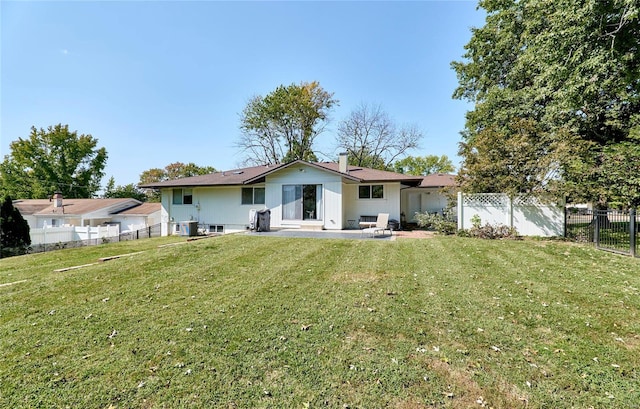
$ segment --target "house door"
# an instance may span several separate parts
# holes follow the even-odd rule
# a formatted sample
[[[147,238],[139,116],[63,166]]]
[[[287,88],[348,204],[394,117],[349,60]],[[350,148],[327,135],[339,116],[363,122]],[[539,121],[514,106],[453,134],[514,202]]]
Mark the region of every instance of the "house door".
[[[322,185],[283,185],[282,198],[283,220],[322,220]]]

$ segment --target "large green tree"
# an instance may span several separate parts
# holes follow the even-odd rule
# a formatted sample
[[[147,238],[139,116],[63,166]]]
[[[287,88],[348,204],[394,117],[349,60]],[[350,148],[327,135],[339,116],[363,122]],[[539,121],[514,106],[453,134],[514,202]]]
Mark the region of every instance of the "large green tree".
[[[131,183],[126,185],[116,185],[114,177],[111,177],[106,185],[105,190],[103,196],[105,198],[131,198],[142,201],[147,201],[148,197],[144,190],[138,188],[135,184]]]
[[[411,175],[424,176],[436,173],[451,173],[455,171],[455,168],[452,162],[447,155],[443,155],[439,156],[435,155],[426,155],[424,156],[411,156],[398,160],[393,163],[393,170],[397,172]]]
[[[350,113],[350,115],[339,123],[336,139],[337,148],[348,153],[351,165],[380,169],[390,169],[394,160],[404,155],[409,151],[418,147],[422,134],[415,125],[398,126],[383,109],[380,105],[370,105],[363,103]]]
[[[29,225],[18,210],[13,205],[11,197],[7,195],[4,198],[0,207],[0,257],[5,257],[14,255],[25,254],[31,242]]]
[[[154,168],[143,171],[140,176],[140,181],[139,185],[141,185],[163,181],[177,179],[194,176],[207,174],[216,172],[215,168],[211,166],[199,166],[192,162],[186,164],[181,162],[175,162],[165,166],[164,168]],[[160,202],[160,193],[152,189],[147,189],[143,191],[146,194],[148,201],[155,202]],[[115,181],[113,184],[115,190]]]
[[[293,84],[286,86],[281,85],[264,97],[256,96],[251,99],[242,112],[240,127],[242,134],[236,144],[245,154],[245,163],[257,165],[281,163],[299,159],[312,161],[317,159],[313,145],[316,138],[323,130],[329,119],[329,112],[338,102],[333,95],[322,88],[319,83],[314,81],[309,83]]]
[[[608,188],[611,157],[620,165],[633,160],[638,140],[632,137],[640,122],[640,63],[640,44],[639,5],[636,0],[589,0],[578,2],[570,0],[483,0],[478,3],[487,13],[485,26],[472,30],[472,38],[466,46],[465,61],[452,63],[460,83],[453,96],[475,102],[475,108],[468,113],[460,151],[462,157],[461,182],[467,190],[475,191],[488,188],[500,189],[505,183],[490,181],[509,173],[513,192],[553,192],[556,196],[569,195],[576,200],[589,200],[605,205],[610,202],[629,202],[633,197],[621,197],[622,192],[633,191],[623,187],[619,189]],[[505,159],[510,157],[510,172],[505,172]],[[495,149],[489,149],[491,144],[500,150],[499,158]],[[515,179],[512,170],[521,175]],[[616,183],[627,183],[622,177]],[[476,172],[479,163],[483,172]]]
[[[57,191],[69,198],[91,198],[100,188],[100,181],[104,175],[103,171],[108,157],[105,147],[98,147],[98,140],[90,135],[78,135],[76,131],[70,131],[67,125],[57,124],[46,129],[32,127],[30,135],[27,139],[20,138],[10,144],[11,153],[5,157],[0,167],[0,193],[21,199],[36,198],[45,198]]]

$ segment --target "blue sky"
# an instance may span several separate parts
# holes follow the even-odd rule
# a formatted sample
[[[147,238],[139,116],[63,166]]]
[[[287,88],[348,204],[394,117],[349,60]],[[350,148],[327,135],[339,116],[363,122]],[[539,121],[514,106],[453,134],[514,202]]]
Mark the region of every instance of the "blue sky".
[[[234,145],[239,135],[239,116],[251,96],[268,94],[280,85],[316,81],[340,101],[325,132],[318,137],[316,147],[333,156],[336,125],[362,103],[380,105],[398,125],[415,124],[425,134],[420,148],[411,155],[446,154],[458,165],[457,148],[469,103],[450,98],[458,82],[450,63],[461,58],[471,34],[469,28],[483,26],[484,16],[473,1],[368,2],[229,2],[207,1],[183,2],[159,1],[77,2],[1,1],[0,155],[8,155],[10,141],[29,136],[31,126],[42,127],[62,123],[83,134],[92,134],[109,153],[104,184],[111,175],[119,185],[138,182],[141,171],[178,161],[225,170],[240,166],[242,154]]]

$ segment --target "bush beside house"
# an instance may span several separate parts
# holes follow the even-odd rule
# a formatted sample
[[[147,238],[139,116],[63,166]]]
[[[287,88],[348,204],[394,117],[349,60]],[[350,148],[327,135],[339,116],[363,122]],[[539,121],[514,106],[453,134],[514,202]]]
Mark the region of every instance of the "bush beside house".
[[[31,243],[30,233],[30,229],[28,224],[19,211],[13,205],[12,199],[7,195],[3,201],[0,210],[0,257],[7,257],[26,253]]]

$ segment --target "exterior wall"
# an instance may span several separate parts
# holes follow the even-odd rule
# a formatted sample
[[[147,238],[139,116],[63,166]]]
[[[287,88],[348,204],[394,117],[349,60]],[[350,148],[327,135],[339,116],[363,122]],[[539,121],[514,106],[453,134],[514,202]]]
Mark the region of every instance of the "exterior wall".
[[[23,215],[23,217],[29,226],[30,229],[38,228],[38,220],[35,216],[31,215]]]
[[[146,216],[144,215],[114,215],[111,220],[111,223],[119,223],[122,232],[133,231],[141,229],[146,227],[155,225],[161,222],[161,212],[157,211]]]
[[[303,227],[307,225],[316,225],[321,224],[324,229],[333,230],[339,230],[343,228],[343,220],[341,200],[343,185],[341,176],[301,164],[296,166],[290,167],[266,177],[266,207],[271,210],[271,227]],[[296,185],[294,184],[322,185],[322,213],[317,220],[300,220],[290,221],[282,219],[282,185]]]
[[[55,227],[60,227],[66,225],[79,225],[79,219],[59,217],[37,217],[36,222],[36,228],[52,227],[55,219]]]
[[[169,212],[172,197],[171,195],[172,189],[162,189],[161,192],[161,236],[166,236],[171,234],[171,216]]]
[[[176,234],[176,224],[183,221],[196,221],[202,226],[215,225],[224,226],[224,233],[243,231],[249,227],[249,215],[251,210],[261,210],[266,208],[270,210],[271,228],[298,227],[319,227],[329,230],[339,230],[349,227],[356,227],[361,214],[375,216],[379,213],[389,213],[391,219],[400,220],[401,186],[400,182],[376,183],[384,185],[384,199],[358,199],[358,183],[343,183],[342,176],[300,163],[266,176],[265,185],[198,187],[193,188],[193,205],[174,205],[172,199],[173,189],[162,189],[162,208],[161,213],[162,235]],[[316,220],[283,220],[282,191],[284,185],[322,185],[322,209]],[[265,205],[241,205],[241,187],[265,187]]]
[[[400,188],[401,186],[399,182],[393,183],[372,183],[375,184],[384,184],[384,199],[359,199],[358,190],[359,184],[343,184],[343,205],[345,209],[343,222],[345,226],[349,226],[354,223],[356,228],[361,215],[376,216],[380,213],[389,213],[389,219],[400,220]]]
[[[241,205],[241,192],[242,186],[201,187],[193,189],[193,204],[187,205],[173,205],[172,200],[173,189],[162,189],[162,235],[176,234],[175,224],[184,221],[195,221],[204,226],[214,225],[223,226],[225,233],[237,232],[246,230],[249,224],[249,214],[251,209],[260,210],[264,209],[266,205]],[[265,187],[262,185],[253,185],[250,187]]]
[[[84,226],[88,226],[95,227],[111,222],[112,220],[111,216],[107,216],[109,217],[92,218],[88,220],[84,218]],[[73,224],[76,225],[80,225],[78,224]]]
[[[438,213],[442,214],[443,210],[448,207],[448,200],[441,188],[437,188],[407,188],[402,190],[401,195],[402,211],[405,215],[408,222],[416,222],[415,213],[418,212],[423,213],[427,212],[432,213]]]

